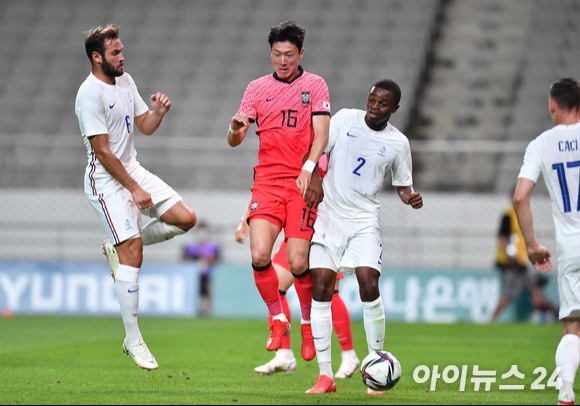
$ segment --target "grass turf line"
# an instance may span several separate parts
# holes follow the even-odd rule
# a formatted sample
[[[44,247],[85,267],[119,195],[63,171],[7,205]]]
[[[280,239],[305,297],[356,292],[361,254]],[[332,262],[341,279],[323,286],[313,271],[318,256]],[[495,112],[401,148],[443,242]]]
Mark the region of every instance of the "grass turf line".
[[[132,360],[122,353],[123,327],[120,318],[16,316],[10,319],[0,319],[0,404],[335,404],[555,404],[557,397],[556,389],[530,390],[532,383],[541,377],[533,369],[543,366],[549,374],[539,383],[545,385],[554,368],[554,352],[562,334],[559,323],[542,325],[500,323],[491,325],[457,324],[412,324],[387,322],[385,349],[396,355],[402,364],[403,375],[399,383],[384,396],[367,396],[358,372],[351,379],[337,380],[338,392],[333,394],[307,395],[303,393],[315,383],[318,370],[317,361],[305,362],[300,357],[299,323],[292,323],[292,345],[299,364],[293,374],[278,373],[271,376],[258,376],[252,369],[270,360],[273,355],[264,349],[268,333],[267,320],[172,319],[140,318],[140,325],[144,338],[161,367],[155,371],[145,371],[135,366]],[[469,366],[464,392],[459,392],[459,380],[449,384],[438,378],[435,392],[430,390],[430,380],[421,384],[414,382],[413,372],[418,365],[425,365],[432,371],[433,365],[438,365],[440,374],[446,366]],[[480,370],[496,370],[496,382],[485,392],[483,384],[478,392],[471,380],[474,365],[479,365]],[[362,322],[352,322],[356,353],[362,361],[367,352],[366,339]],[[502,379],[501,375],[509,371],[512,365],[516,365],[526,379]],[[333,338],[333,368],[335,373],[340,364],[340,344]],[[499,384],[525,384],[525,390],[499,390]]]

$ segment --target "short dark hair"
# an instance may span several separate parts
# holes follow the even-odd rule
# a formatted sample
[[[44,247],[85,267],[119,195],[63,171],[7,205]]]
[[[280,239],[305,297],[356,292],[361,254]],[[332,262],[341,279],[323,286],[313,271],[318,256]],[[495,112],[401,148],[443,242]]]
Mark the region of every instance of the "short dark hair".
[[[377,87],[383,89],[392,93],[395,97],[395,104],[398,105],[400,101],[401,97],[401,90],[398,84],[392,80],[387,79],[383,79],[376,82],[371,86],[370,91],[372,92],[373,87]]]
[[[550,98],[553,99],[560,108],[566,110],[571,110],[580,108],[580,82],[576,79],[572,77],[563,77],[551,84],[549,91]]]
[[[99,26],[91,30],[87,31],[87,35],[85,39],[85,47],[86,53],[88,57],[92,63],[92,53],[96,51],[104,57],[105,49],[105,44],[106,40],[119,39],[119,29],[112,24],[110,24],[105,27]]]
[[[305,29],[293,21],[286,21],[279,24],[270,28],[268,39],[269,44],[271,49],[274,43],[279,42],[284,42],[288,41],[295,45],[299,51],[302,50],[303,45],[305,36]]]

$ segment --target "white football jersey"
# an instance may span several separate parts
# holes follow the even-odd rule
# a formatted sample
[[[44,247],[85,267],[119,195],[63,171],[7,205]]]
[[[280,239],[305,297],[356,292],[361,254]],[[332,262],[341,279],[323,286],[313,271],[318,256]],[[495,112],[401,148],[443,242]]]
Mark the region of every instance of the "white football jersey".
[[[580,149],[580,123],[568,126],[558,125],[544,132],[529,144],[526,150],[523,163],[518,178],[527,178],[536,184],[541,172],[550,195],[558,249],[558,260],[580,257]]]
[[[389,123],[383,131],[374,131],[367,126],[364,119],[366,112],[359,109],[342,109],[331,118],[328,145],[325,152],[329,154],[327,173],[323,180],[324,198],[319,207],[319,213],[328,213],[346,220],[379,222],[380,201],[378,196],[382,188],[386,176],[391,173],[393,186],[412,186],[412,162],[410,148],[407,137]]]
[[[148,111],[148,107],[139,94],[136,86],[131,76],[127,72],[116,78],[116,85],[109,85],[98,79],[91,73],[79,88],[75,104],[75,111],[78,119],[81,132],[87,150],[88,162],[85,173],[85,193],[95,195],[118,185],[117,181],[109,174],[96,158],[89,139],[93,135],[108,134],[109,140],[109,147],[125,168],[129,169],[139,164],[136,159],[136,151],[134,145],[134,118],[143,114]]]

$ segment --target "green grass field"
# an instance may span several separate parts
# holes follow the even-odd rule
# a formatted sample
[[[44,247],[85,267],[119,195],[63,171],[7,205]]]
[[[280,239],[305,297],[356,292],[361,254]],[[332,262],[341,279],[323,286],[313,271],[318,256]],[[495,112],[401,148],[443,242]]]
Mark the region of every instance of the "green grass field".
[[[271,376],[259,376],[253,372],[253,367],[268,361],[271,356],[264,348],[268,333],[266,320],[164,319],[140,318],[141,332],[161,367],[155,371],[143,371],[122,353],[123,328],[121,318],[61,317],[17,317],[0,319],[0,404],[334,404],[556,404],[557,392],[553,387],[531,390],[532,385],[538,378],[545,385],[554,369],[554,354],[561,335],[561,325],[500,324],[490,325],[457,324],[447,325],[387,323],[387,338],[385,348],[397,356],[402,364],[403,374],[399,383],[384,396],[368,396],[358,373],[350,379],[337,380],[338,390],[334,394],[314,395],[303,394],[315,383],[318,367],[316,361],[306,362],[300,359],[294,374],[277,373]],[[439,373],[447,366],[468,367],[464,392],[459,390],[459,380],[448,384],[439,378],[435,391],[430,391],[430,382],[415,383],[412,372],[420,365],[439,365]],[[491,370],[497,373],[489,391],[484,390],[483,384],[478,392],[471,381],[474,364],[481,370]],[[362,322],[353,322],[353,334],[357,353],[361,359],[367,354],[366,343]],[[514,364],[526,378],[501,379],[501,375],[509,371]],[[299,358],[299,325],[293,322],[293,342],[295,355]],[[333,365],[335,372],[340,363],[340,346],[333,340]],[[525,385],[523,390],[500,390],[499,385]],[[533,371],[537,367],[544,367],[548,374],[544,379]]]

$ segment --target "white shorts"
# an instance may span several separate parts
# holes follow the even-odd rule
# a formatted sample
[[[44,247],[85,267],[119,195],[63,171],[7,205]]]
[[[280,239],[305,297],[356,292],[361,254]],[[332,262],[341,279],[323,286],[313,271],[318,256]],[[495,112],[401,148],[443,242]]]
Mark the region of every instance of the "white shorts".
[[[133,200],[130,192],[124,187],[119,184],[117,188],[106,191],[98,195],[87,194],[90,203],[97,214],[110,240],[115,245],[132,238],[141,237],[141,214],[154,218],[159,218],[175,204],[181,200],[181,196],[161,179],[144,168],[140,166],[132,169],[129,173],[143,189],[150,193],[154,204],[152,208],[139,211]]]
[[[315,231],[312,240],[309,259],[310,269],[321,268],[329,269],[339,272],[354,274],[357,267],[368,267],[373,268],[381,272],[382,262],[382,247],[380,227],[373,223],[349,222],[340,220],[336,218],[319,214],[314,227]]]
[[[563,260],[558,263],[558,286],[560,302],[559,317],[561,319],[568,317],[576,318],[580,317],[580,257]]]

